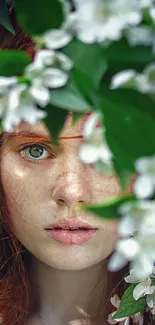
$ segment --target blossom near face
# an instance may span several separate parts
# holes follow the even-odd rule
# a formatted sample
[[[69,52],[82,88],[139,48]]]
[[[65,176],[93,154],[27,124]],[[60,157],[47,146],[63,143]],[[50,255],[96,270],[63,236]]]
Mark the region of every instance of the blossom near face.
[[[99,218],[92,214],[85,213],[75,209],[78,203],[98,203],[118,194],[120,190],[116,177],[97,173],[91,165],[84,164],[79,158],[78,154],[79,148],[83,141],[82,137],[83,119],[77,122],[76,126],[72,127],[72,116],[69,115],[62,130],[61,130],[58,147],[54,147],[51,142],[49,132],[43,122],[33,125],[23,122],[14,130],[17,134],[21,132],[30,134],[27,138],[13,135],[9,139],[5,133],[2,149],[1,166],[2,182],[10,214],[12,219],[14,232],[19,241],[37,258],[49,266],[61,269],[74,270],[83,269],[94,265],[105,259],[113,250],[117,235],[117,222]],[[69,245],[64,244],[57,241],[48,235],[45,228],[54,223],[60,222],[64,218],[67,220],[73,220],[84,221],[93,227],[98,229],[95,233],[89,240],[78,245],[73,244]],[[32,139],[32,133],[36,133],[38,139]],[[49,138],[49,143],[43,139],[44,137]]]

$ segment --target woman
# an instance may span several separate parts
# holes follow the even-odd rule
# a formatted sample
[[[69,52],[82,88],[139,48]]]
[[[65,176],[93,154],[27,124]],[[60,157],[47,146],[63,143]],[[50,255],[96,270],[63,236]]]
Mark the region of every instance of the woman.
[[[43,121],[35,125],[31,125],[23,121],[11,134],[4,132],[1,136],[1,202],[0,207],[1,229],[0,293],[0,308],[3,325],[49,325],[54,324],[63,325],[81,323],[103,325],[108,324],[107,319],[111,309],[110,298],[115,287],[123,277],[122,271],[115,274],[109,274],[107,267],[107,259],[114,249],[117,236],[117,222],[100,219],[94,215],[86,213],[82,213],[76,209],[78,204],[102,202],[107,199],[120,193],[120,187],[116,177],[108,177],[95,171],[92,166],[83,164],[78,158],[78,151],[82,141],[82,131],[86,116],[78,121],[76,125],[72,128],[72,113],[69,113],[60,135],[58,148],[54,149],[49,132]],[[33,54],[33,43],[15,26],[17,33],[16,37],[8,39],[3,48],[19,48]]]

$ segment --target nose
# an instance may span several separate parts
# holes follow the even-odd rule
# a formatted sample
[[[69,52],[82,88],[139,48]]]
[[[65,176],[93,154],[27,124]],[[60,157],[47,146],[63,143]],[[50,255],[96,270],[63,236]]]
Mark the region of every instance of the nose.
[[[76,172],[68,172],[61,176],[61,177],[58,181],[53,193],[52,197],[55,202],[60,205],[66,205],[69,207],[73,207],[77,205],[79,203],[84,203],[86,204],[90,202],[91,198],[91,190],[89,185],[87,181],[80,175],[78,176]]]

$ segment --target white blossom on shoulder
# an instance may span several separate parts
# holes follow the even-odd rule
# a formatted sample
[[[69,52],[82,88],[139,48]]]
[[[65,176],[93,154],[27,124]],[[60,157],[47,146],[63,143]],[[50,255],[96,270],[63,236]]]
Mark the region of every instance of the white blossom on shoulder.
[[[106,173],[108,174],[113,172],[112,157],[112,153],[110,150],[106,141],[104,132],[105,132],[103,127],[98,127],[97,129],[97,124],[100,120],[100,114],[95,112],[90,115],[85,123],[85,125],[83,131],[83,135],[84,139],[86,142],[80,146],[79,152],[79,156],[80,158],[84,163],[93,164],[97,171],[101,172],[101,169]],[[97,164],[99,163],[100,165]]]
[[[138,283],[136,287],[134,288],[133,293],[133,298],[136,300],[147,295],[151,295],[153,294],[155,290],[155,286],[153,284],[152,286],[152,281],[151,277],[144,278],[139,280],[135,274],[134,269],[131,269],[130,271],[130,275],[124,278],[127,283]]]
[[[135,168],[139,175],[135,181],[133,185],[133,188],[134,192],[138,198],[146,198],[152,195],[154,195],[153,194],[155,190],[155,156],[151,156],[149,157],[143,157],[136,160],[135,164]]]
[[[3,127],[6,132],[11,132],[15,126],[19,124],[23,120],[29,123],[34,124],[39,120],[45,118],[47,115],[47,113],[37,108],[35,100],[29,90],[28,86],[24,84],[19,84],[9,91],[9,93],[3,109],[2,119],[2,123]]]

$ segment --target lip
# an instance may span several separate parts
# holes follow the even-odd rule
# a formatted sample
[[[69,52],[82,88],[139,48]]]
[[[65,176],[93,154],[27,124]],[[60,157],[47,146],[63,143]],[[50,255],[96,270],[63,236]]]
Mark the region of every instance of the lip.
[[[71,219],[65,220],[67,219],[64,219],[56,223],[50,225],[46,228],[45,229],[48,233],[48,235],[57,241],[65,245],[79,245],[91,239],[98,229],[85,222]]]

